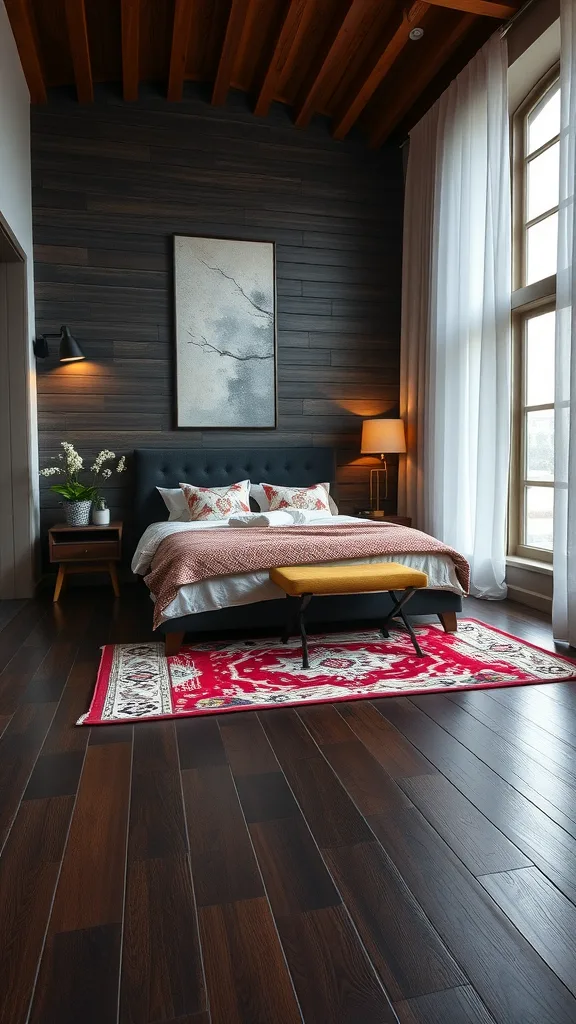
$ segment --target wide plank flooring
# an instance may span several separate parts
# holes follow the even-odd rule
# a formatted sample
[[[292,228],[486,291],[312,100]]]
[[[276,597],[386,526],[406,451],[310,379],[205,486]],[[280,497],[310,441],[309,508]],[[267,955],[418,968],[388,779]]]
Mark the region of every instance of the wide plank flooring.
[[[90,700],[102,643],[144,641],[150,634],[150,611],[144,590],[127,585],[116,603],[105,588],[72,589],[55,608],[48,594],[30,602],[0,602],[0,1024],[404,1024],[573,1024],[576,1020],[576,684],[567,683],[353,702],[88,729],[74,726]],[[553,650],[550,622],[544,616],[507,601],[497,604],[468,600],[464,612]]]

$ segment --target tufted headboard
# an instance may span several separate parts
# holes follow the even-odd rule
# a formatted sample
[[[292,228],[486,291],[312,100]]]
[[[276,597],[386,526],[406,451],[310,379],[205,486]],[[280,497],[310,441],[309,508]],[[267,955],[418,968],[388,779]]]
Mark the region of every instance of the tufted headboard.
[[[255,484],[264,481],[284,485],[305,486],[324,481],[335,482],[335,462],[333,449],[327,448],[269,448],[265,449],[194,449],[136,449],[134,453],[135,475],[135,524],[139,536],[150,523],[165,520],[167,516],[167,510],[156,486],[177,488],[180,482],[188,482],[203,486],[224,486],[249,477]]]

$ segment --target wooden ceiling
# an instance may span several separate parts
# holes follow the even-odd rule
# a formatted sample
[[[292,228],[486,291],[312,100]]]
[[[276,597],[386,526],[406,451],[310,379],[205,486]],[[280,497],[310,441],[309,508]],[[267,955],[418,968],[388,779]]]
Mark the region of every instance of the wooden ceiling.
[[[372,146],[382,145],[394,131],[410,127],[497,26],[516,12],[516,7],[490,0],[408,0],[405,6],[398,0],[4,0],[34,104],[47,102],[49,87],[75,85],[79,103],[92,102],[95,82],[121,82],[125,101],[137,100],[140,81],[160,82],[170,102],[182,100],[185,81],[209,82],[212,104],[222,105],[232,87],[250,95],[255,116],[265,116],[274,100],[289,105],[296,126],[305,127],[316,113],[330,117],[334,137],[342,140],[357,122]],[[415,42],[409,36],[413,28],[422,28],[425,34]]]

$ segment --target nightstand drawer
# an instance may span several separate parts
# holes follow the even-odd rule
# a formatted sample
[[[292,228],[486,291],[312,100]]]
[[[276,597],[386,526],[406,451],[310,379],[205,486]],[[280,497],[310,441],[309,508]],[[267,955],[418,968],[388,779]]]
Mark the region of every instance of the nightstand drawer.
[[[107,540],[95,540],[52,543],[50,549],[50,558],[51,562],[68,561],[105,560],[118,559],[120,555],[120,546],[119,541],[107,539]]]

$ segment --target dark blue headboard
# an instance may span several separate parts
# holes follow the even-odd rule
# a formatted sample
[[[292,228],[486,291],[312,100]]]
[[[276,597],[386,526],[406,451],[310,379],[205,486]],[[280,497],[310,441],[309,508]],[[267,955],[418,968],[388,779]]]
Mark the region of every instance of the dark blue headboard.
[[[138,449],[134,450],[135,476],[135,525],[140,535],[149,524],[167,519],[167,510],[156,486],[177,488],[181,481],[204,486],[224,486],[249,477],[254,484],[263,481],[284,485],[305,486],[324,481],[335,482],[335,462],[333,448],[266,448],[262,449],[191,449]]]

